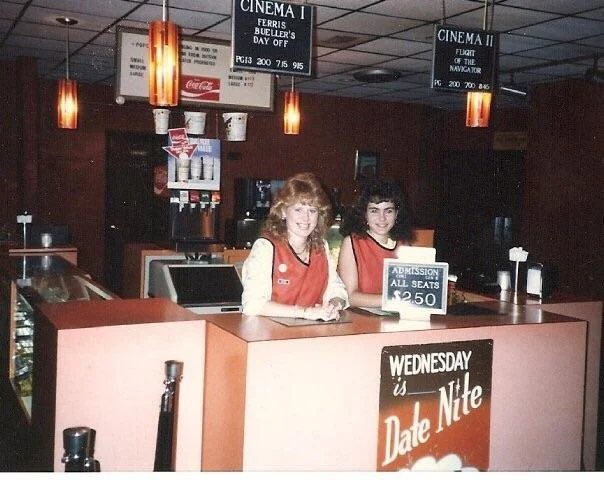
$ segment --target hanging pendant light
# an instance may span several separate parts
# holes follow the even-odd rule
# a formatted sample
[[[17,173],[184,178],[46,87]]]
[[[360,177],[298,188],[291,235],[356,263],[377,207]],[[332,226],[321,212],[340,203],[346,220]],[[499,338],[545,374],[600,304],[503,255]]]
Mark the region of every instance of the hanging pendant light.
[[[492,93],[484,91],[473,91],[467,93],[466,108],[466,127],[488,127],[491,107]],[[488,0],[484,0],[483,30],[486,31],[487,27]],[[493,19],[491,15],[491,23]]]
[[[78,23],[77,20],[65,17],[55,19],[60,23],[67,26],[66,53],[66,78],[60,79],[58,86],[57,113],[58,111],[58,128],[65,129],[77,129],[78,111],[77,81],[69,79],[69,27]]]
[[[488,127],[490,114],[490,110],[492,95],[490,92],[467,92],[466,117],[466,127]]]
[[[178,25],[167,20],[166,0],[163,0],[163,7],[162,20],[152,22],[149,29],[149,103],[155,107],[177,106],[180,88],[180,70],[179,37]]]
[[[299,92],[294,90],[294,78],[292,75],[292,80],[291,91],[285,91],[284,114],[283,120],[284,124],[284,134],[296,135],[299,134],[300,126]]]

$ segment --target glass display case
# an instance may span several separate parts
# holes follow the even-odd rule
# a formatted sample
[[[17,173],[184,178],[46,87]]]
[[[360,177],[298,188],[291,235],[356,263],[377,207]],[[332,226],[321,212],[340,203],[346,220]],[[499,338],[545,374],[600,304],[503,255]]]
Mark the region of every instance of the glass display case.
[[[8,378],[28,418],[31,412],[31,399],[34,382],[33,375],[33,354],[35,345],[34,332],[34,313],[35,305],[42,302],[53,303],[78,301],[107,300],[115,298],[113,294],[90,279],[88,275],[58,255],[28,256],[17,256],[5,257],[0,260],[0,273],[3,299],[8,302],[7,308],[2,309],[3,316],[1,320],[2,337],[8,344]]]

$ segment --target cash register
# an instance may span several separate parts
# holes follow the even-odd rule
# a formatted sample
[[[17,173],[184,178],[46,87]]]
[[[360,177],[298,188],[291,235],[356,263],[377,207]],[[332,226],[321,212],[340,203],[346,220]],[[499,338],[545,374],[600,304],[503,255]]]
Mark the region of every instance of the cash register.
[[[230,313],[242,311],[241,300],[243,288],[237,269],[234,265],[202,261],[193,261],[186,259],[158,260],[150,261],[148,296],[153,297],[160,297],[167,298],[195,313]]]

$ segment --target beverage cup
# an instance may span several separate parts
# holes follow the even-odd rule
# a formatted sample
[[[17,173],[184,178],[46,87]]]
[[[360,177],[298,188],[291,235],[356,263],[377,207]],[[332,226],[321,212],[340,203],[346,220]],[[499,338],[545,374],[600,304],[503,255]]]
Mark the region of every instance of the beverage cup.
[[[233,112],[235,113],[223,113],[223,119],[225,127],[226,136],[228,141],[246,141],[246,131],[247,113]]]
[[[183,181],[187,181],[189,176],[189,167],[177,167],[177,181],[181,182]]]
[[[191,159],[185,154],[182,152],[176,160],[177,170],[177,181],[184,181],[188,180],[189,176],[189,170]]]
[[[214,161],[213,157],[203,157],[203,179],[206,180],[212,180],[213,178],[213,166]]]
[[[498,271],[497,274],[497,282],[500,287],[502,291],[505,290],[509,290],[511,287],[511,279],[510,272],[508,271]]]
[[[159,108],[157,109],[153,109],[154,122],[155,126],[155,134],[168,134],[169,123],[170,109],[163,109]]]
[[[40,238],[41,240],[41,244],[43,248],[48,248],[52,246],[52,234],[50,233],[42,233]]]
[[[197,156],[195,156],[191,158],[190,168],[191,170],[191,178],[194,180],[199,180],[201,176],[202,164],[202,158]]]
[[[203,135],[205,130],[206,114],[205,112],[186,111],[184,112],[185,122],[185,127],[188,134]]]

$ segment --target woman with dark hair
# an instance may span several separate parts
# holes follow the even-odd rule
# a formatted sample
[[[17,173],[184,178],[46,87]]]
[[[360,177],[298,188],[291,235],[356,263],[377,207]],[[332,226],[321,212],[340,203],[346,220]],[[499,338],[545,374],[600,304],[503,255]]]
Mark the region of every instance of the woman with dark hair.
[[[337,274],[334,261],[329,251],[325,237],[331,222],[331,204],[318,178],[310,173],[300,173],[288,179],[276,195],[264,225],[261,237],[255,241],[243,267],[242,273],[243,293],[242,297],[243,313],[249,315],[261,315],[304,318],[314,320],[334,320],[339,318],[341,310],[348,306],[348,297],[345,286]]]
[[[408,245],[413,240],[413,236],[406,199],[402,190],[397,182],[373,180],[364,185],[356,204],[344,217],[340,230],[341,235],[345,237],[341,244],[338,263],[338,271],[347,289],[351,306],[381,307],[383,262],[387,258],[396,258],[396,251],[399,246]]]

